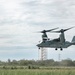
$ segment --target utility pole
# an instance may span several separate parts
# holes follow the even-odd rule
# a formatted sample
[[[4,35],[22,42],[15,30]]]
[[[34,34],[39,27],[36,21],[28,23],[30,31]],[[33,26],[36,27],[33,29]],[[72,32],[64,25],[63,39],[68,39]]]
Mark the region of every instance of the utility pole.
[[[59,52],[58,56],[58,60],[61,61],[61,54]]]

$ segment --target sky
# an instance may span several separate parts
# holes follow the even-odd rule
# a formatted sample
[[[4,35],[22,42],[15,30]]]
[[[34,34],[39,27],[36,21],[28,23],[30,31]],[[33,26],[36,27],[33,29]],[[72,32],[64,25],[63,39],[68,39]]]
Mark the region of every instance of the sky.
[[[0,60],[2,60],[4,61],[9,59],[14,60],[26,59],[30,60],[35,59],[33,60],[38,60],[38,50],[37,46],[36,46],[41,39],[41,35],[43,35],[35,32],[46,29],[50,29],[58,27],[60,28],[58,29],[65,28],[63,29],[68,28],[74,26],[75,26],[75,0],[0,0]],[[47,51],[48,53],[48,59],[51,59],[58,60],[58,56],[59,54],[61,55],[61,59],[65,59],[69,58],[73,60],[75,60],[75,46],[72,46],[68,48],[63,50],[64,51],[57,50],[59,51],[55,51],[55,49],[50,48],[49,47]],[[74,28],[66,32],[65,33],[65,37],[67,41],[71,41],[73,37],[75,34],[75,28]],[[59,34],[48,33],[48,37],[51,39],[53,39],[59,37]]]

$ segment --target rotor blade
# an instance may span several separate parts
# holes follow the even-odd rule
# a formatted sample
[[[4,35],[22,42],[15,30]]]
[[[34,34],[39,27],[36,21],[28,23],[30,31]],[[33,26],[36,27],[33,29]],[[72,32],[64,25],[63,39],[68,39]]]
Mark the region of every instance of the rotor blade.
[[[62,33],[75,27],[75,26],[73,27],[71,27],[66,29],[62,29],[58,31],[53,31],[51,32],[60,33],[61,32]]]
[[[53,31],[51,30],[59,29],[57,28],[59,27],[48,30],[39,31],[39,33],[43,33]]]
[[[71,27],[63,30],[65,31],[69,30],[75,27],[75,26],[73,27]]]
[[[50,31],[53,33],[60,33],[60,31]]]
[[[53,30],[58,29],[58,26],[57,28],[49,29],[51,30],[46,30],[46,32],[49,32]]]
[[[47,31],[45,30],[41,31],[39,32],[41,33],[45,33]]]

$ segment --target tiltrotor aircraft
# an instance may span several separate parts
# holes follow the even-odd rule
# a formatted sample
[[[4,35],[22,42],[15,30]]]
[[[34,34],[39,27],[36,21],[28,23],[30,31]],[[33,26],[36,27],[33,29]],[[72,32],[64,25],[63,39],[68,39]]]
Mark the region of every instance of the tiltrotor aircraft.
[[[59,47],[61,51],[62,50],[64,49],[62,48],[67,48],[72,45],[75,45],[75,35],[73,38],[71,42],[65,40],[65,37],[64,32],[70,29],[75,28],[73,27],[66,29],[62,29],[58,31],[52,31],[59,28],[55,28],[50,30],[44,30],[39,32],[42,33],[43,33],[42,38],[42,42],[38,44],[37,45],[39,49],[44,47],[49,48],[55,48],[56,51]],[[46,33],[47,32],[51,32],[60,33],[59,37],[55,39],[51,40],[49,39]]]

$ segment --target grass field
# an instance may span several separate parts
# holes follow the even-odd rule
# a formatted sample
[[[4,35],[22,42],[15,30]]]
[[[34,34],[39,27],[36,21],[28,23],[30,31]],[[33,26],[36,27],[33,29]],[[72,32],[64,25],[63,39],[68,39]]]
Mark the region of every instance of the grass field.
[[[0,75],[75,75],[75,69],[51,69],[53,70],[49,69],[16,69],[12,70],[8,69],[2,69],[4,70],[0,70]]]

